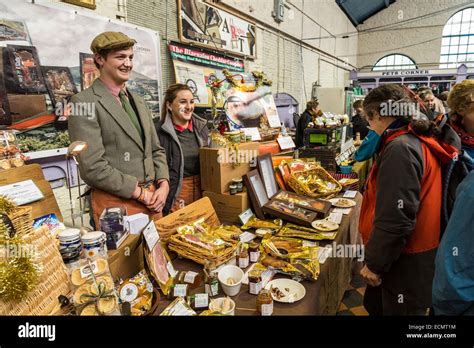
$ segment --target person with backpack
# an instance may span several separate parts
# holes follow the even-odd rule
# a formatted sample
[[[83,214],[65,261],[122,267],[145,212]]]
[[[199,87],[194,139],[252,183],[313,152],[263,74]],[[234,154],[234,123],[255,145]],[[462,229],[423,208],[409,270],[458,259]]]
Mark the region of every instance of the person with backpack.
[[[431,288],[433,279],[435,254],[439,244],[442,195],[442,180],[441,171],[442,163],[448,163],[457,155],[456,147],[442,143],[436,138],[439,128],[424,115],[419,113],[414,103],[410,100],[402,87],[395,85],[383,85],[372,90],[364,100],[365,114],[370,126],[381,138],[377,153],[377,159],[369,176],[360,215],[359,227],[365,247],[365,264],[361,271],[361,275],[368,283],[364,297],[364,306],[370,315],[424,315],[431,305]]]
[[[473,212],[474,202],[474,97],[474,81],[466,80],[454,86],[448,98],[448,104],[451,110],[449,123],[459,136],[462,144],[462,151],[457,162],[454,162],[448,178],[449,182],[446,200],[448,201],[447,207],[452,208],[445,213],[449,219],[436,257],[435,272],[433,283],[433,306],[435,315],[474,315],[474,216]]]

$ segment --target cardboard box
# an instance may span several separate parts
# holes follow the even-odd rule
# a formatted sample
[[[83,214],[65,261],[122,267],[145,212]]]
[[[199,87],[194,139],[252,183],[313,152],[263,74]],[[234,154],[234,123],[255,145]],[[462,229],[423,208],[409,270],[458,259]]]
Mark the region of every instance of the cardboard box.
[[[231,195],[228,193],[221,194],[208,191],[204,191],[203,194],[204,197],[209,197],[214,208],[220,221],[225,224],[235,224],[240,225],[239,215],[250,207],[250,203],[248,193],[245,191],[241,193],[237,193],[236,195]]]
[[[108,258],[110,270],[114,279],[115,280],[119,278],[125,279],[134,276],[144,268],[144,258],[142,240],[141,235],[129,235],[117,250],[108,251]]]
[[[251,170],[251,164],[256,165],[256,158],[259,154],[259,142],[249,142],[240,144],[237,151],[233,149],[223,148],[201,148],[200,151],[201,190],[217,193],[224,193],[229,191],[229,186],[233,178],[238,178],[247,173]]]

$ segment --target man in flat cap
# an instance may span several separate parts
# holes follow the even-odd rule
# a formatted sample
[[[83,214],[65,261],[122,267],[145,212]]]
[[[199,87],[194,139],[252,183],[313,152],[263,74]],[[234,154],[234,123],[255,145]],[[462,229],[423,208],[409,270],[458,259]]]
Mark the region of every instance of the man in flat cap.
[[[71,141],[85,141],[88,146],[79,156],[79,167],[82,178],[91,188],[91,206],[95,227],[99,229],[99,216],[106,207],[125,206],[129,215],[141,212],[146,213],[153,218],[159,217],[164,206],[169,190],[169,177],[165,153],[159,142],[151,115],[143,99],[126,88],[125,84],[129,79],[133,64],[135,40],[120,32],[104,32],[95,37],[91,44],[91,49],[94,54],[94,61],[100,72],[100,77],[88,88],[72,97],[70,104],[74,106],[89,103],[87,110],[94,110],[93,115],[83,115],[73,111],[69,119],[69,133]],[[75,107],[71,110],[81,110]]]

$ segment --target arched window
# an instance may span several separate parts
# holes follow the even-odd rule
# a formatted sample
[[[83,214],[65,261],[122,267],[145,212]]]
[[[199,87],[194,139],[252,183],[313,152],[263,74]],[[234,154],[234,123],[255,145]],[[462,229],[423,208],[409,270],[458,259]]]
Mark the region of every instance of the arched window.
[[[474,67],[474,6],[460,11],[455,14],[449,19],[444,28],[443,33],[440,58],[440,68],[456,68],[461,64],[465,64],[469,67]]]
[[[416,63],[412,59],[405,55],[399,54],[392,54],[384,57],[377,61],[377,63],[373,66],[372,71],[400,70],[411,69],[417,69]]]

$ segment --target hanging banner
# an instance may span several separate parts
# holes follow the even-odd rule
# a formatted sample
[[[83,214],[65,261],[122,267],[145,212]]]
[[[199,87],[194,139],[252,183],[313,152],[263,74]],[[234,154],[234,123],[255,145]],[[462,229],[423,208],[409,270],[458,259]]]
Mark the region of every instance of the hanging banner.
[[[207,85],[210,82],[224,78],[222,71],[225,69],[235,72],[244,72],[244,62],[240,59],[230,58],[193,47],[173,42],[169,44],[170,53],[173,60],[176,79],[177,82],[188,85],[192,91],[195,98],[195,105],[201,107],[211,107],[211,92]]]
[[[93,62],[90,45],[95,36],[104,31],[120,31],[137,41],[134,47],[134,66],[127,85],[129,89],[141,95],[145,100],[154,117],[159,116],[160,106],[161,71],[160,62],[159,36],[157,32],[126,23],[112,20],[60,3],[54,4],[45,0],[37,0],[33,3],[25,1],[0,0],[0,50],[3,50],[3,67],[0,63],[0,78],[4,77],[4,84],[0,83],[0,92],[8,95],[0,95],[1,113],[7,113],[9,103],[14,122],[25,116],[34,117],[36,113],[20,115],[15,113],[24,112],[16,105],[29,105],[33,97],[38,98],[39,94],[44,96],[42,104],[50,110],[68,96],[89,86],[98,75]],[[9,118],[1,115],[5,120]]]
[[[255,57],[255,45],[256,41],[255,30],[255,24],[249,22],[228,12],[213,7],[199,0],[181,0],[178,2],[179,8],[179,28],[180,40],[184,42],[190,42],[217,50],[221,50],[244,56]]]

